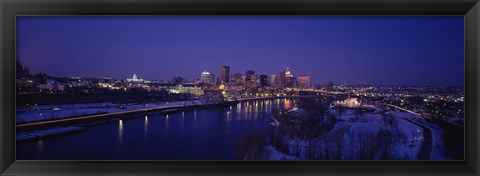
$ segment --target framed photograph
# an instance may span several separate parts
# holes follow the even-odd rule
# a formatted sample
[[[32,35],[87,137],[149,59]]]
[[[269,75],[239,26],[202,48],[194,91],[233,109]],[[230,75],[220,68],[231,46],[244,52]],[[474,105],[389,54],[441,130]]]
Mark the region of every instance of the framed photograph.
[[[271,174],[360,175],[364,174],[397,175],[447,174],[478,175],[479,163],[478,131],[479,27],[480,6],[477,1],[418,1],[361,1],[295,1],[204,2],[186,1],[114,1],[102,2],[68,1],[2,1],[2,26],[1,119],[1,175],[29,175],[122,174],[143,175],[167,174],[190,175],[215,174]]]

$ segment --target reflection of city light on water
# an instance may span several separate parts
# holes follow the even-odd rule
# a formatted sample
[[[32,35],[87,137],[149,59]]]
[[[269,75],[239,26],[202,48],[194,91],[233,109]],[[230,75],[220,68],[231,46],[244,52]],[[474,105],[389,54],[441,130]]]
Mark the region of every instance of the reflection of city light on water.
[[[286,100],[284,107],[284,109],[288,109],[292,108],[292,101],[288,100]]]
[[[165,117],[165,129],[168,129],[169,125],[169,117],[168,113]]]
[[[241,104],[239,103],[237,103],[237,114],[240,114],[242,109],[241,108]]]
[[[183,110],[182,112],[182,122],[184,122],[185,116],[185,112]]]
[[[231,111],[227,111],[227,122],[230,122],[231,120]]]
[[[148,117],[149,116],[145,115],[144,126],[145,132],[149,131],[148,130]]]
[[[118,132],[119,142],[121,142],[123,137],[123,120],[119,120],[119,125]]]
[[[43,140],[38,140],[38,151],[41,152],[42,152],[43,148]]]

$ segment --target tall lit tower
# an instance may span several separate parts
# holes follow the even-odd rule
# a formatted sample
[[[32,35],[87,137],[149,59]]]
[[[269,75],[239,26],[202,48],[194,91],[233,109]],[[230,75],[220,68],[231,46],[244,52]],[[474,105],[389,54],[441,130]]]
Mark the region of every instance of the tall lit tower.
[[[222,66],[220,69],[220,83],[222,84],[229,83],[230,81],[230,67],[228,66]]]
[[[292,75],[288,67],[286,69],[285,76],[288,77],[293,77],[293,73]]]
[[[290,88],[294,87],[294,82],[293,73],[292,75],[288,67],[286,68],[285,77],[285,87],[290,87]]]

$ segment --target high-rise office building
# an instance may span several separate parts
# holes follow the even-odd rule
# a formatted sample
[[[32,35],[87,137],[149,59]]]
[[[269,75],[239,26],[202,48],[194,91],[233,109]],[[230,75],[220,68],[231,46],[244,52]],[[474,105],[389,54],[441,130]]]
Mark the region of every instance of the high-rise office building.
[[[242,74],[238,73],[235,73],[231,75],[231,83],[237,83],[242,80]]]
[[[230,83],[230,67],[228,66],[222,66],[220,69],[220,84]]]
[[[268,76],[266,75],[260,75],[260,86],[264,87],[268,86]]]
[[[253,74],[252,76],[251,74],[251,79],[250,80],[255,83],[258,84],[260,84],[260,76],[255,74]]]
[[[271,77],[271,83],[270,81],[271,86],[277,88],[281,88],[282,86],[281,78],[279,74],[272,74]]]
[[[249,80],[251,80],[251,76],[255,74],[255,71],[253,70],[250,70],[246,71],[245,75],[246,77],[247,82]]]
[[[310,76],[306,75],[299,75],[297,79],[298,81],[298,87],[301,88],[305,89],[310,88],[312,87],[310,83]]]
[[[288,67],[286,68],[285,77],[293,77],[293,74],[291,73],[289,68]]]
[[[285,87],[288,87],[293,88],[294,86],[294,79],[293,75],[290,71],[288,67],[287,66],[285,73]]]

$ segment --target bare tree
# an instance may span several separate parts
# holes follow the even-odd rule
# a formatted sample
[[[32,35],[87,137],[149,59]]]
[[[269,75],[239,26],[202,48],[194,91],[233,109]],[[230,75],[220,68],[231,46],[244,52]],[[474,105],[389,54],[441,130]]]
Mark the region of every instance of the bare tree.
[[[265,137],[263,131],[255,131],[250,133],[245,136],[238,139],[236,143],[237,155],[238,158],[244,160],[256,160],[263,159],[262,157],[264,156],[266,143],[265,145]]]

